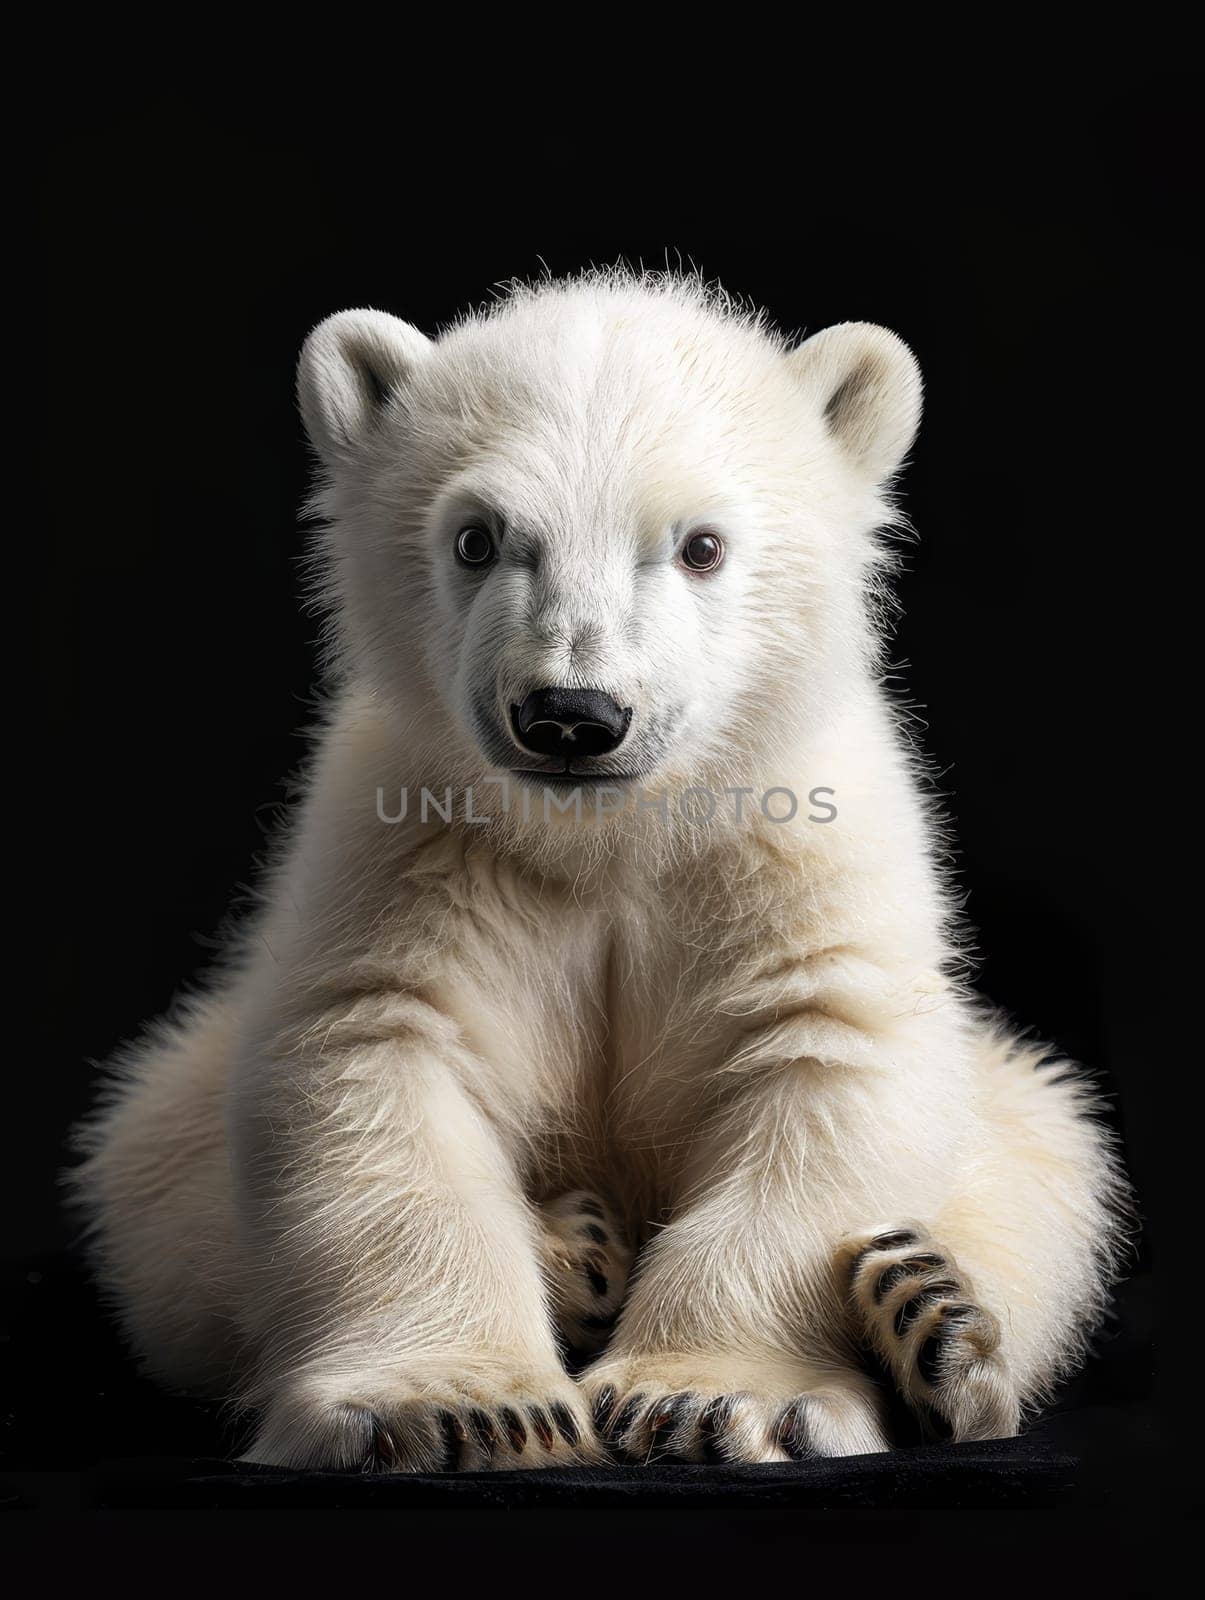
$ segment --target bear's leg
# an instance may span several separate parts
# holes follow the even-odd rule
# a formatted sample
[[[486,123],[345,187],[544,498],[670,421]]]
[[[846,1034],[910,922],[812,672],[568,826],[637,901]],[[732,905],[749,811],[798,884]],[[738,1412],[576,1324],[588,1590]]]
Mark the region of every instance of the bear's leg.
[[[612,1332],[624,1298],[634,1250],[616,1210],[599,1193],[576,1189],[544,1205],[541,1209],[545,1230],[543,1256],[545,1276],[558,1336],[565,1350],[576,1355],[592,1354],[603,1348]]]
[[[933,1412],[959,1439],[972,1439],[1014,1433],[1020,1416],[1046,1399],[1056,1381],[1077,1365],[1100,1315],[1124,1245],[1129,1193],[1090,1089],[1075,1068],[1037,1048],[992,1031],[984,1035],[977,1060],[983,1130],[930,1226],[900,1218],[849,1239],[838,1253],[838,1273],[847,1287],[856,1322],[888,1366],[902,1395],[923,1416]]]
[[[626,1459],[767,1462],[876,1452],[888,1448],[881,1390],[860,1366],[833,1283],[831,1226],[801,1191],[799,1167],[780,1158],[779,1138],[791,1101],[779,1082],[753,1088],[738,1126],[729,1120],[698,1147],[686,1194],[646,1246],[608,1348],[580,1377],[604,1443]]]
[[[696,1457],[714,1431],[711,1447],[733,1460],[784,1460],[795,1416],[807,1417],[809,1449],[849,1454],[886,1446],[873,1385],[859,1372],[859,1345],[875,1344],[908,1400],[941,1413],[957,1438],[1014,1433],[1022,1415],[1077,1358],[1102,1305],[1117,1241],[1122,1184],[1108,1143],[1076,1078],[1014,1042],[986,1034],[973,1040],[978,1081],[960,1136],[941,1149],[942,1122],[913,1116],[911,1101],[925,1091],[924,1074],[842,1073],[804,1062],[743,1087],[695,1150],[675,1211],[648,1247],[609,1348],[581,1378],[608,1439],[640,1454],[654,1433],[672,1438],[674,1451]]]
[[[395,1019],[393,1038],[355,1047],[339,1060],[324,1056],[319,1076],[300,1083],[296,1069],[253,1108],[235,1154],[242,1181],[248,1269],[244,1277],[244,1319],[260,1361],[245,1398],[260,1417],[246,1460],[279,1466],[387,1471],[512,1470],[581,1460],[597,1450],[586,1401],[560,1363],[542,1275],[542,1232],[537,1214],[523,1194],[507,1138],[486,1110],[489,1073],[459,1050],[443,1019],[414,1002],[410,1022]]]
[[[151,1041],[127,1052],[98,1109],[74,1134],[86,1160],[66,1175],[73,1206],[85,1223],[88,1248],[106,1300],[112,1304],[144,1370],[169,1388],[224,1394],[232,1382],[237,1344],[232,1279],[235,1229],[224,1113],[232,1048],[233,1021],[227,1006],[211,1000]]]

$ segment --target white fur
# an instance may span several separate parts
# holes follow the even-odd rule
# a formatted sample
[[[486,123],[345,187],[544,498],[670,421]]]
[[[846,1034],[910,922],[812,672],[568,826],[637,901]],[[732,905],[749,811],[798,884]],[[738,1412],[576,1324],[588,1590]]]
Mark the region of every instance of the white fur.
[[[889,489],[918,423],[920,380],[911,353],[886,330],[846,324],[789,349],[756,318],[694,281],[610,274],[520,290],[431,340],[381,312],[346,312],[315,330],[300,361],[299,398],[323,470],[315,505],[327,525],[315,571],[331,619],[329,700],[303,795],[252,922],[211,990],[121,1059],[76,1175],[102,1277],[145,1364],[166,1383],[225,1392],[258,1410],[252,1459],[305,1465],[352,1461],[347,1407],[366,1407],[404,1437],[409,1406],[560,1399],[590,1439],[585,1397],[740,1393],[734,1450],[753,1459],[782,1459],[772,1418],[800,1394],[826,1451],[881,1448],[877,1398],[854,1358],[864,1334],[839,1266],[854,1241],[911,1220],[947,1249],[981,1308],[996,1432],[1074,1363],[1104,1303],[1125,1189],[1084,1085],[1037,1067],[1042,1052],[999,1029],[963,990],[928,800],[879,679]],[[489,812],[508,706],[539,683],[604,687],[634,712],[623,755],[656,791],[791,788],[804,800],[792,823],[769,822],[752,799],[702,824],[634,805],[609,818],[465,820],[464,788]],[[611,1195],[649,1243],[615,1338],[579,1386],[564,1376],[552,1337],[542,1203],[586,1185]],[[503,558],[485,577],[464,573],[451,555],[455,531],[472,515],[503,533]],[[724,565],[702,580],[674,563],[674,539],[702,524],[725,537]],[[417,815],[421,786],[456,795],[453,822]],[[993,1431],[973,1405],[950,1402],[956,1432]],[[804,796],[830,787],[838,817],[812,823]],[[404,786],[411,809],[396,826],[378,820],[377,790],[391,809]]]

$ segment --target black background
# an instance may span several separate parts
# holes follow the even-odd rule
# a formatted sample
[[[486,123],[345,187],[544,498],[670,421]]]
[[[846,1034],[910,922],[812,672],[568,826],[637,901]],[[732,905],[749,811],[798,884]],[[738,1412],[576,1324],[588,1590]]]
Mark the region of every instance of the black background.
[[[1107,1088],[1148,1220],[1161,1175],[1154,1109],[1162,1061],[1151,1060],[1159,902],[1151,865],[1163,826],[1152,791],[1162,705],[1147,670],[1162,634],[1142,579],[1162,527],[1144,463],[1177,397],[1173,328],[1190,303],[1187,84],[1119,66],[1079,80],[971,90],[864,158],[845,132],[841,173],[784,119],[762,151],[728,148],[712,128],[610,147],[555,135],[439,152],[419,111],[374,123],[367,156],[350,163],[313,121],[284,106],[252,116],[187,96],[73,103],[46,142],[38,197],[47,311],[37,330],[43,369],[44,581],[37,586],[37,713],[55,756],[39,802],[63,877],[46,897],[41,1044],[20,1086],[26,1108],[14,1161],[20,1199],[4,1219],[19,1282],[52,1270],[67,1237],[53,1185],[67,1127],[89,1102],[94,1065],[203,969],[232,898],[247,884],[302,742],[315,679],[316,622],[298,604],[299,515],[309,463],[292,399],[292,369],[304,334],[329,311],[364,304],[395,312],[432,334],[503,279],[615,261],[696,265],[794,331],[860,318],[894,327],[918,353],[928,386],[925,419],[904,483],[904,506],[919,535],[898,586],[904,610],[893,651],[901,697],[916,705],[953,822],[983,991],[1017,1018],[1092,1067]],[[1121,1360],[1097,1382],[1138,1402],[1151,1391],[1146,1285],[1159,1237],[1150,1221]]]

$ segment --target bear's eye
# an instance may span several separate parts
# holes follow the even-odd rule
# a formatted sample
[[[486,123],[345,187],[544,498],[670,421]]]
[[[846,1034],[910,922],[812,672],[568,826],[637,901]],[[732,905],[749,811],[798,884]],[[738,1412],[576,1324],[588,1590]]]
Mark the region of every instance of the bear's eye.
[[[683,565],[693,572],[712,572],[721,564],[724,554],[724,546],[722,540],[714,533],[702,531],[694,534],[688,539],[682,549],[680,557]]]
[[[476,569],[489,565],[495,558],[495,548],[491,534],[484,527],[474,524],[462,528],[457,535],[455,547],[457,557],[462,564]]]

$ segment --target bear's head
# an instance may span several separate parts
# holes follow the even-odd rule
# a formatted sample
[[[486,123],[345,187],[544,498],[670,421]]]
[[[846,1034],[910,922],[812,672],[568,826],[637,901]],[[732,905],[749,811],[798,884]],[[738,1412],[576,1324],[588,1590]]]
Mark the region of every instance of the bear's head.
[[[299,404],[322,471],[313,509],[323,518],[322,583],[343,668],[395,716],[415,759],[414,781],[464,784],[494,772],[530,784],[738,787],[791,780],[808,738],[872,680],[882,546],[874,535],[892,519],[888,490],[918,426],[921,386],[914,357],[894,334],[869,324],[840,324],[791,347],[758,317],[693,279],[607,273],[520,289],[432,340],[396,317],[366,309],[333,315],[310,335],[299,363]]]

